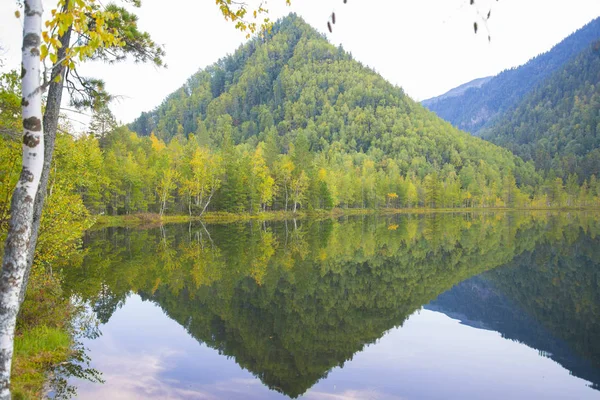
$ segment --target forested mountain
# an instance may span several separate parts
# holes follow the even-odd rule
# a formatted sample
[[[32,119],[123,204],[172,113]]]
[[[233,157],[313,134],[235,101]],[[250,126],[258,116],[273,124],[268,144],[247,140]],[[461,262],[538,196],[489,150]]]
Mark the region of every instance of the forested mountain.
[[[508,176],[515,175],[516,183],[532,195],[539,178],[532,167],[510,153],[458,130],[426,110],[369,68],[364,67],[341,48],[334,47],[320,34],[295,15],[290,15],[277,23],[265,39],[255,38],[240,48],[232,55],[197,73],[153,111],[142,115],[129,127],[142,136],[154,135],[167,144],[175,138],[181,143],[193,136],[194,141],[212,152],[222,150],[222,156],[242,160],[244,154],[262,146],[266,163],[270,170],[283,168],[276,162],[288,156],[293,163],[293,174],[305,174],[308,182],[314,182],[320,170],[337,173],[352,172],[347,180],[354,180],[362,170],[413,178],[413,182],[423,182],[427,176],[444,186],[456,184],[474,197],[489,188],[494,202]],[[385,193],[395,192],[400,197],[402,190],[394,187],[382,188],[380,199],[355,199],[341,200],[333,204],[377,206],[386,203]],[[342,195],[350,194],[353,189],[341,187],[345,178],[339,175],[336,189],[330,180],[323,189]],[[447,204],[464,204],[461,195],[455,194],[456,199]],[[428,204],[441,204],[439,200]]]
[[[508,112],[499,120],[488,128],[481,130],[481,137],[508,149],[525,160],[534,160],[537,169],[566,179],[572,174],[578,174],[578,185],[583,179],[600,174],[600,41],[596,41],[531,92],[513,109]]]
[[[442,118],[450,122],[457,127],[477,135],[479,131],[518,103],[529,92],[585,49],[600,38],[600,18],[596,18],[555,46],[549,51],[534,58],[522,66],[504,71],[493,78],[478,88],[471,88],[459,96],[448,97],[446,94],[436,98],[426,100],[422,103]]]
[[[234,53],[191,77],[187,83],[151,112],[144,114],[130,125],[138,134],[123,126],[118,127],[108,109],[95,110],[89,134],[76,138],[64,132],[58,135],[52,182],[67,183],[65,195],[72,196],[72,202],[92,213],[118,215],[145,212],[202,216],[205,211],[218,211],[256,213],[268,210],[290,211],[341,208],[364,208],[581,207],[600,206],[600,183],[593,174],[579,186],[571,179],[566,186],[562,178],[548,176],[543,180],[531,161],[526,162],[509,151],[456,129],[406,96],[403,91],[351,58],[346,52],[329,44],[326,39],[294,14],[276,23],[270,34],[252,39]],[[0,137],[0,227],[7,226],[10,195],[19,176],[20,143],[17,138],[3,133]],[[0,74],[0,109],[9,109],[22,98],[12,83],[18,73]],[[0,119],[0,132],[7,132],[20,123],[20,114],[3,113]],[[63,193],[50,186],[50,193]],[[69,133],[68,124],[60,128]]]

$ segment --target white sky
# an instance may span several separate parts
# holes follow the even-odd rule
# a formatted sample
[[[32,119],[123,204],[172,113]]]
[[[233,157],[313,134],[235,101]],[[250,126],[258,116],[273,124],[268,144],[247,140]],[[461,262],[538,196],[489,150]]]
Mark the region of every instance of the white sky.
[[[469,0],[348,0],[347,5],[341,0],[292,0],[292,7],[284,6],[285,0],[271,0],[268,4],[273,20],[294,11],[319,30],[325,33],[328,18],[332,11],[336,12],[337,19],[333,34],[326,34],[335,45],[340,43],[358,60],[374,69],[391,82],[400,86],[414,99],[421,100],[438,95],[472,79],[495,74],[507,68],[521,65],[534,56],[548,50],[555,44],[600,14],[600,0],[475,0],[480,12],[484,14],[493,6],[488,28],[493,40],[488,44],[486,28],[480,23],[480,34],[474,35],[472,26],[476,16],[475,8],[469,5]],[[123,96],[110,107],[121,122],[130,122],[142,112],[153,109],[169,94],[182,85],[189,76],[235,50],[246,39],[231,24],[224,21],[213,0],[143,0],[142,8],[138,11],[140,28],[150,32],[157,43],[165,45],[167,69],[158,69],[149,65],[126,63],[111,66],[100,64],[82,66],[82,74],[104,78],[109,92]],[[2,0],[0,4],[0,44],[4,49],[4,70],[17,67],[20,63],[21,21],[15,18],[16,1]],[[44,0],[46,12],[51,9],[55,1]]]

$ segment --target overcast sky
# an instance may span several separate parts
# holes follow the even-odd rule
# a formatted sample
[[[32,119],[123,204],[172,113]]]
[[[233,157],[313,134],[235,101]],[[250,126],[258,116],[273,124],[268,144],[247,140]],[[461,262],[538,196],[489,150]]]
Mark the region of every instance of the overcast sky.
[[[337,45],[341,43],[358,60],[374,69],[391,82],[402,87],[414,99],[421,100],[441,94],[456,86],[476,78],[496,74],[505,69],[520,65],[536,55],[548,50],[555,44],[600,14],[600,0],[475,0],[476,8],[469,5],[469,0],[348,0],[346,5],[342,0],[292,0],[292,7],[285,7],[285,0],[270,0],[268,6],[273,19],[294,11],[322,33],[327,31],[326,23],[332,11],[336,12],[337,19],[333,34],[327,33],[329,40]],[[140,28],[150,32],[156,42],[165,45],[167,69],[158,69],[152,66],[129,63],[111,66],[100,64],[82,66],[82,73],[103,78],[110,92],[122,96],[111,108],[121,122],[130,122],[142,112],[153,109],[169,94],[182,85],[190,75],[231,52],[245,41],[244,35],[236,31],[232,24],[224,21],[213,0],[143,0],[142,8],[138,11]],[[1,0],[0,5],[0,44],[3,48],[4,70],[17,67],[20,62],[21,21],[15,18],[16,0]],[[478,20],[477,13],[486,14],[492,6],[492,13],[488,25],[492,41],[487,41],[488,30],[481,22],[478,36],[473,33],[473,21]],[[49,11],[57,1],[45,0],[45,10]]]

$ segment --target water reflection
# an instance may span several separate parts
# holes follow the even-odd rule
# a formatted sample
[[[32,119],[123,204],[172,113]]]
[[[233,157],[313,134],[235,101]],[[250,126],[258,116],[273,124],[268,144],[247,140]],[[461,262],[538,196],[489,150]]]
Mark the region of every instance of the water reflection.
[[[597,287],[599,222],[583,214],[527,214],[449,214],[277,223],[257,223],[215,226],[172,226],[151,230],[110,229],[92,233],[86,241],[86,255],[82,267],[65,271],[65,290],[90,302],[102,322],[103,340],[90,342],[92,360],[99,365],[104,358],[116,357],[126,369],[106,371],[104,390],[122,391],[136,382],[136,397],[157,398],[245,397],[254,392],[259,399],[277,392],[293,397],[352,396],[382,398],[386,396],[437,397],[448,391],[463,392],[457,385],[467,377],[478,376],[478,384],[469,385],[480,394],[504,386],[508,395],[519,381],[524,391],[538,375],[523,372],[522,379],[509,378],[516,368],[502,368],[501,355],[513,354],[515,359],[555,377],[548,387],[556,394],[567,388],[588,396],[595,393],[537,356],[531,357],[523,346],[496,351],[507,346],[485,335],[486,331],[461,325],[439,313],[426,310],[407,318],[446,291],[427,307],[476,327],[494,330],[548,354],[576,375],[597,384],[598,348],[597,312],[600,304]],[[418,390],[418,371],[441,380],[437,393],[423,386]],[[380,354],[365,362],[357,360],[374,353],[399,334],[387,356]],[[463,346],[470,356],[455,354],[439,347],[441,343]],[[430,339],[405,342],[411,331]],[[446,367],[459,363],[463,359],[459,378]],[[497,375],[492,379],[481,376],[481,364]],[[505,309],[508,303],[512,307],[501,321],[494,309]],[[476,346],[464,338],[472,337],[486,346]],[[450,288],[487,270],[481,277]],[[428,363],[410,356],[410,352],[420,354]],[[329,375],[353,376],[341,380]],[[254,377],[275,392],[268,392]],[[154,303],[171,319],[166,320]],[[551,251],[554,258],[539,253]],[[195,339],[193,346],[183,340]],[[402,362],[400,353],[411,363]],[[137,375],[126,372],[137,369]]]

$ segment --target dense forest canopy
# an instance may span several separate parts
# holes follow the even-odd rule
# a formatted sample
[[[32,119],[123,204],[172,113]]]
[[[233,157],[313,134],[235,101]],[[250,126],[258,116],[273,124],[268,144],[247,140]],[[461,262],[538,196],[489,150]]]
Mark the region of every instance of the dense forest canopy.
[[[482,128],[488,126],[521,101],[523,97],[584,50],[600,37],[600,18],[596,18],[552,48],[551,50],[532,59],[527,63],[519,67],[506,70],[494,77],[478,88],[471,88],[459,96],[450,96],[443,95],[423,102],[428,108],[457,127],[477,135]]]

